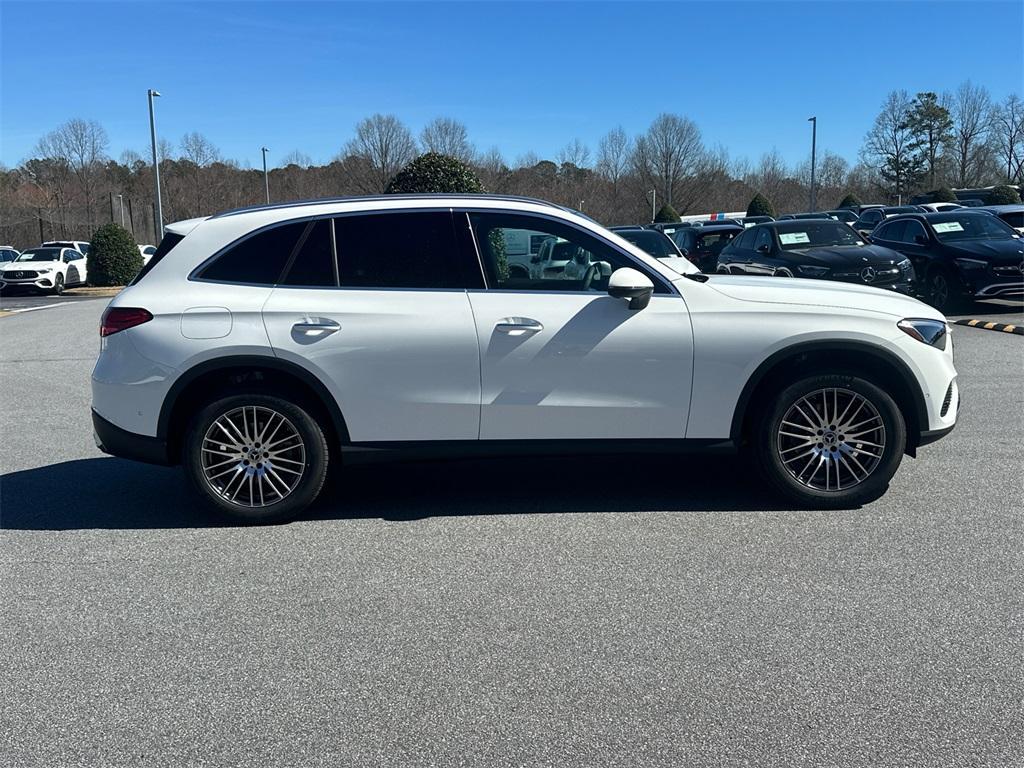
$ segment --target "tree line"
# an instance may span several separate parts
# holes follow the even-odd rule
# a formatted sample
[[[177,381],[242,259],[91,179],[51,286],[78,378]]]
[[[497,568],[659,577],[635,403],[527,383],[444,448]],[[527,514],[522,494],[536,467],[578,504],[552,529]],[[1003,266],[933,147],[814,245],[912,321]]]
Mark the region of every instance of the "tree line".
[[[537,197],[579,209],[606,225],[645,222],[665,203],[680,214],[745,210],[756,193],[765,197],[778,212],[807,210],[809,204],[810,158],[791,166],[772,148],[755,161],[731,157],[725,146],[709,144],[696,124],[685,115],[658,114],[643,134],[631,136],[619,126],[608,131],[593,148],[574,138],[549,159],[529,153],[509,161],[496,146],[483,150],[472,143],[467,127],[451,117],[436,118],[416,136],[397,116],[376,114],[357,122],[352,137],[329,163],[319,165],[297,150],[269,172],[272,201],[385,192],[393,177],[420,153],[434,152],[455,157],[472,166],[487,192]],[[854,165],[829,149],[819,152],[815,175],[819,209],[833,208],[849,193],[863,201],[894,202],[924,190],[1024,182],[1024,104],[1016,93],[997,104],[983,87],[966,82],[953,92],[940,94],[893,91],[884,101]],[[14,168],[0,168],[0,241],[24,248],[49,238],[86,238],[101,223],[121,220],[140,242],[155,242],[152,166],[141,154],[129,149],[113,160],[106,131],[98,121],[75,118],[41,137],[31,156]],[[193,131],[173,144],[165,139],[158,146],[164,219],[171,222],[264,201],[262,172],[224,157],[204,135]]]

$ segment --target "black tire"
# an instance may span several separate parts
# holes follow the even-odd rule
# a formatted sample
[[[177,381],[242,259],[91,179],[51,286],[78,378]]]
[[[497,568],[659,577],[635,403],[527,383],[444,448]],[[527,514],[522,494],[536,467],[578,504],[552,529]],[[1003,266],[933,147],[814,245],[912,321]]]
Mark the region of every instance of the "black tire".
[[[926,292],[928,303],[944,314],[951,314],[967,308],[969,302],[968,297],[964,295],[953,275],[947,270],[943,268],[934,268],[928,274]]]
[[[64,279],[63,275],[57,274],[54,280],[54,285],[50,292],[54,295],[58,296],[62,294],[64,289]]]
[[[183,443],[182,463],[193,490],[217,516],[234,522],[257,523],[268,523],[285,521],[300,513],[317,498],[325,482],[329,460],[328,443],[322,430],[314,418],[300,405],[273,395],[254,392],[235,394],[218,399],[199,410],[192,418]],[[262,506],[243,506],[241,502],[235,503],[217,492],[208,480],[203,466],[204,442],[216,421],[227,414],[237,413],[241,408],[256,408],[262,413],[273,412],[283,417],[301,440],[302,446],[301,461],[289,461],[301,474],[291,489],[279,499]]]
[[[804,508],[827,509],[853,508],[879,498],[886,490],[902,459],[907,439],[905,420],[897,405],[889,395],[870,381],[848,374],[824,374],[807,376],[781,390],[765,393],[750,445],[755,461],[763,477],[786,498]],[[783,446],[795,444],[794,439],[780,435],[780,429],[803,435],[799,428],[783,427],[783,421],[794,405],[823,390],[838,392],[840,412],[845,398],[853,401],[853,393],[868,402],[882,423],[883,447],[872,465],[860,451],[869,450],[864,443],[867,439],[862,434],[861,441],[838,441],[840,429],[830,433],[826,424],[826,436],[817,437],[811,429],[807,439],[816,440],[832,439],[833,448],[822,451],[823,442],[807,446],[810,450],[805,455],[800,448],[787,449]],[[825,465],[827,487],[829,466],[838,475],[841,460],[844,465],[844,473],[853,466],[850,455],[865,462],[866,477],[845,488],[833,489],[829,490],[813,487],[798,479],[799,469],[795,472],[788,468],[781,454],[785,450],[797,450],[788,461],[807,455]],[[820,458],[822,454],[837,457],[834,465]],[[812,463],[807,471],[818,470]],[[870,423],[877,427],[877,420]]]

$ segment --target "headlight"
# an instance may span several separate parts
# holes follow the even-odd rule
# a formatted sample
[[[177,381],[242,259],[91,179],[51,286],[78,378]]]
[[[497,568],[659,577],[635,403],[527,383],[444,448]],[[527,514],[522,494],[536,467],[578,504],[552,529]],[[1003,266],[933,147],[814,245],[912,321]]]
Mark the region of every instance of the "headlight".
[[[896,265],[905,279],[914,280],[915,274],[911,261],[908,259],[903,259]]]
[[[903,332],[915,339],[941,350],[945,350],[947,345],[948,331],[946,323],[941,321],[929,319],[917,319],[912,318],[899,321],[897,325]]]
[[[821,277],[829,273],[829,268],[821,266],[799,265],[797,268],[802,275],[810,277]]]
[[[36,271],[40,274],[46,274],[51,272],[54,270],[51,268],[41,268]]]
[[[954,260],[958,267],[964,270],[975,270],[984,269],[988,266],[988,262],[969,258],[958,258]]]

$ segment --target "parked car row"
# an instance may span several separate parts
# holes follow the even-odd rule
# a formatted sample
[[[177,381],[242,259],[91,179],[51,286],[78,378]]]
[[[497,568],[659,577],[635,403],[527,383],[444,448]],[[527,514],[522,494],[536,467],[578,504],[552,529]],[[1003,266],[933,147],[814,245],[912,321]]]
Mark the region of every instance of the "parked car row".
[[[998,298],[1024,299],[1024,241],[1020,238],[1024,221],[1024,205],[971,209],[948,204],[939,212],[916,206],[868,208],[853,226],[825,214],[795,215],[746,227],[738,223],[713,222],[675,229],[667,237],[664,226],[658,234],[676,244],[679,254],[706,274],[746,274],[794,278],[812,278],[865,284],[923,298],[944,312],[957,311],[973,299]],[[637,234],[642,228],[614,228],[627,239],[670,265],[675,254],[666,254],[666,244]],[[871,226],[870,233],[860,229],[865,223]]]

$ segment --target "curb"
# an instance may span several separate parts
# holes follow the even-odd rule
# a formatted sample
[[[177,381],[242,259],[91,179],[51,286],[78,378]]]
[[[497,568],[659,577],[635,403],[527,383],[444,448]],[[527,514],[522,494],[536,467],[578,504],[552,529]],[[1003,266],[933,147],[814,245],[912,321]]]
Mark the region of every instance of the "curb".
[[[997,331],[1019,335],[1024,335],[1024,326],[994,322],[989,322],[978,319],[962,319],[954,321],[954,324],[959,325]]]

